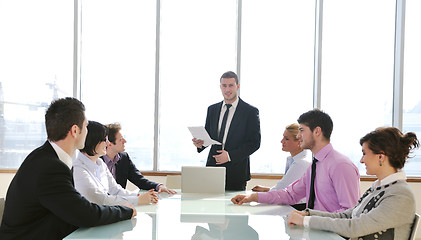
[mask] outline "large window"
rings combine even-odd
[[[280,140],[285,126],[296,121],[300,114],[318,105],[332,117],[334,124],[332,143],[335,148],[352,159],[365,175],[365,169],[359,162],[361,156],[360,137],[379,126],[402,126],[402,131],[413,131],[421,135],[421,107],[420,86],[421,45],[420,16],[421,6],[418,0],[406,0],[406,9],[400,10],[401,0],[306,0],[302,1],[270,0],[255,1],[249,0],[81,0],[77,1],[65,0],[0,0],[0,119],[0,168],[18,168],[28,153],[45,141],[44,111],[54,98],[72,96],[80,98],[86,106],[88,119],[104,123],[121,122],[127,143],[126,149],[140,170],[179,171],[182,165],[205,165],[208,150],[197,154],[187,126],[204,126],[208,106],[223,100],[218,82],[221,74],[231,69],[240,75],[240,97],[260,110],[262,140],[260,149],[251,156],[251,172],[256,173],[283,173],[288,153],[282,152]],[[395,53],[395,19],[402,14],[406,17],[404,59]],[[409,175],[421,176],[421,150],[418,150],[405,169]],[[404,70],[402,97],[395,87],[398,80],[394,79],[395,70]],[[396,60],[402,60],[404,68],[394,64]],[[392,118],[402,115],[402,122]],[[402,34],[397,30],[396,38]],[[314,73],[320,69],[321,75]]]
[[[82,17],[81,34],[82,38],[81,79],[81,99],[85,105],[87,118],[106,124],[114,122],[120,122],[122,126],[122,134],[127,139],[126,148],[132,159],[140,169],[152,170],[153,166],[155,77],[155,47],[156,5],[153,1],[121,0],[90,0],[82,2]]]
[[[339,151],[349,157],[359,167],[361,175],[365,174],[365,166],[359,163],[362,154],[359,139],[369,132],[380,126],[392,126],[393,86],[395,0],[355,0],[351,2],[347,0],[324,0],[323,21],[322,67],[321,78],[322,85],[321,94],[321,109],[326,111],[332,118],[334,125],[332,136],[332,145]],[[374,12],[377,17],[372,17]]]
[[[189,126],[204,126],[206,118],[207,107],[212,104],[223,100],[219,85],[219,78],[226,71],[231,70],[235,71],[236,65],[236,29],[237,23],[236,0],[218,0],[208,1],[186,0],[175,1],[171,0],[163,0],[161,4],[160,89],[160,109],[159,122],[160,128],[159,141],[158,170],[165,170],[180,171],[182,165],[205,165],[207,157],[208,149],[198,154],[191,140],[192,138],[187,128]]]
[[[314,1],[288,1],[270,0],[268,1],[243,1],[242,22],[241,81],[240,94],[242,99],[258,108],[260,113],[262,141],[260,149],[251,156],[251,168],[253,172],[268,173],[277,173],[284,172],[286,158],[291,154],[282,151],[281,141],[284,130],[287,125],[296,122],[300,114],[311,109],[313,104],[312,90],[313,86],[313,58],[315,13],[314,8]]]
[[[9,1],[3,0],[0,3],[0,133],[0,168],[18,168],[29,152],[42,144],[46,139],[46,132],[44,124],[44,116],[46,108],[54,98],[72,96],[73,86],[73,1],[39,0],[41,1],[23,0]]]
[[[421,138],[421,96],[420,92],[421,88],[421,39],[421,15],[419,14],[421,10],[421,1],[417,0],[407,0],[405,36],[405,47],[404,88],[403,97],[404,95],[403,104],[403,132],[411,131],[415,132],[420,140]],[[408,162],[409,163],[405,166],[405,170],[408,175],[421,175],[421,149],[419,149]]]

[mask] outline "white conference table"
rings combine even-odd
[[[233,204],[230,199],[237,194],[252,193],[248,192],[227,192],[223,194],[177,194],[171,196],[165,193],[159,194],[160,198],[159,202],[155,204],[137,206],[137,216],[133,219],[102,226],[87,228],[80,228],[64,239],[139,239],[153,240],[182,239],[192,239],[196,240],[203,239],[240,239],[244,240],[253,239],[321,239],[325,240],[334,239],[343,240],[338,234],[326,231],[312,230],[306,230],[300,226],[290,226],[286,224],[286,215],[294,209],[290,206],[272,205],[254,203],[246,204],[241,206]]]

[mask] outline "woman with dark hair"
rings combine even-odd
[[[139,205],[152,203],[156,203],[158,198],[155,192],[151,190],[140,195],[135,191],[129,191],[121,187],[115,180],[105,164],[100,157],[106,154],[107,130],[105,126],[100,123],[94,121],[90,121],[87,127],[88,131],[84,148],[80,150],[77,158],[73,162],[73,172],[75,188],[90,201],[98,204],[107,205],[118,205],[126,203],[130,203],[134,205]]]
[[[376,175],[378,179],[373,184],[362,196],[355,207],[340,213],[330,213],[308,209],[304,211],[294,211],[288,215],[287,220],[289,224],[296,225],[303,225],[307,228],[321,229],[335,232],[345,237],[353,239],[408,239],[415,214],[415,201],[413,193],[406,181],[406,175],[402,170],[410,152],[414,149],[419,147],[419,141],[415,133],[411,132],[404,134],[398,129],[393,127],[383,127],[369,133],[360,139],[363,155],[360,162],[365,164],[367,175]]]

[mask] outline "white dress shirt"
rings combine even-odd
[[[49,141],[49,142],[55,151],[58,156],[59,159],[66,164],[69,168],[70,170],[72,167],[72,157],[67,154],[64,150],[55,143],[51,141]]]
[[[79,153],[77,158],[73,161],[73,172],[75,188],[85,197],[92,202],[103,205],[120,205],[128,202],[134,205],[137,205],[138,199],[138,195],[137,191],[129,191],[123,188],[118,184],[116,182],[103,160],[99,158],[94,162],[82,153]]]
[[[232,105],[229,109],[229,111],[226,124],[222,145],[222,149],[224,149],[224,147],[228,133],[233,116],[238,105],[239,100],[238,96],[237,98],[232,104]],[[218,126],[218,134],[221,128],[223,117],[227,109],[226,104],[224,101],[221,111]]]
[[[312,161],[312,156],[313,155],[309,154],[308,150],[303,150],[303,151],[293,157],[289,157],[287,158],[292,158],[292,163],[291,163],[287,172],[279,182],[269,190],[271,191],[278,190],[286,188],[288,186],[295,181],[301,178],[306,171],[309,166],[311,165]]]

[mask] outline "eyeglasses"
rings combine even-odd
[[[108,136],[107,136],[101,141],[107,142],[108,140]]]

